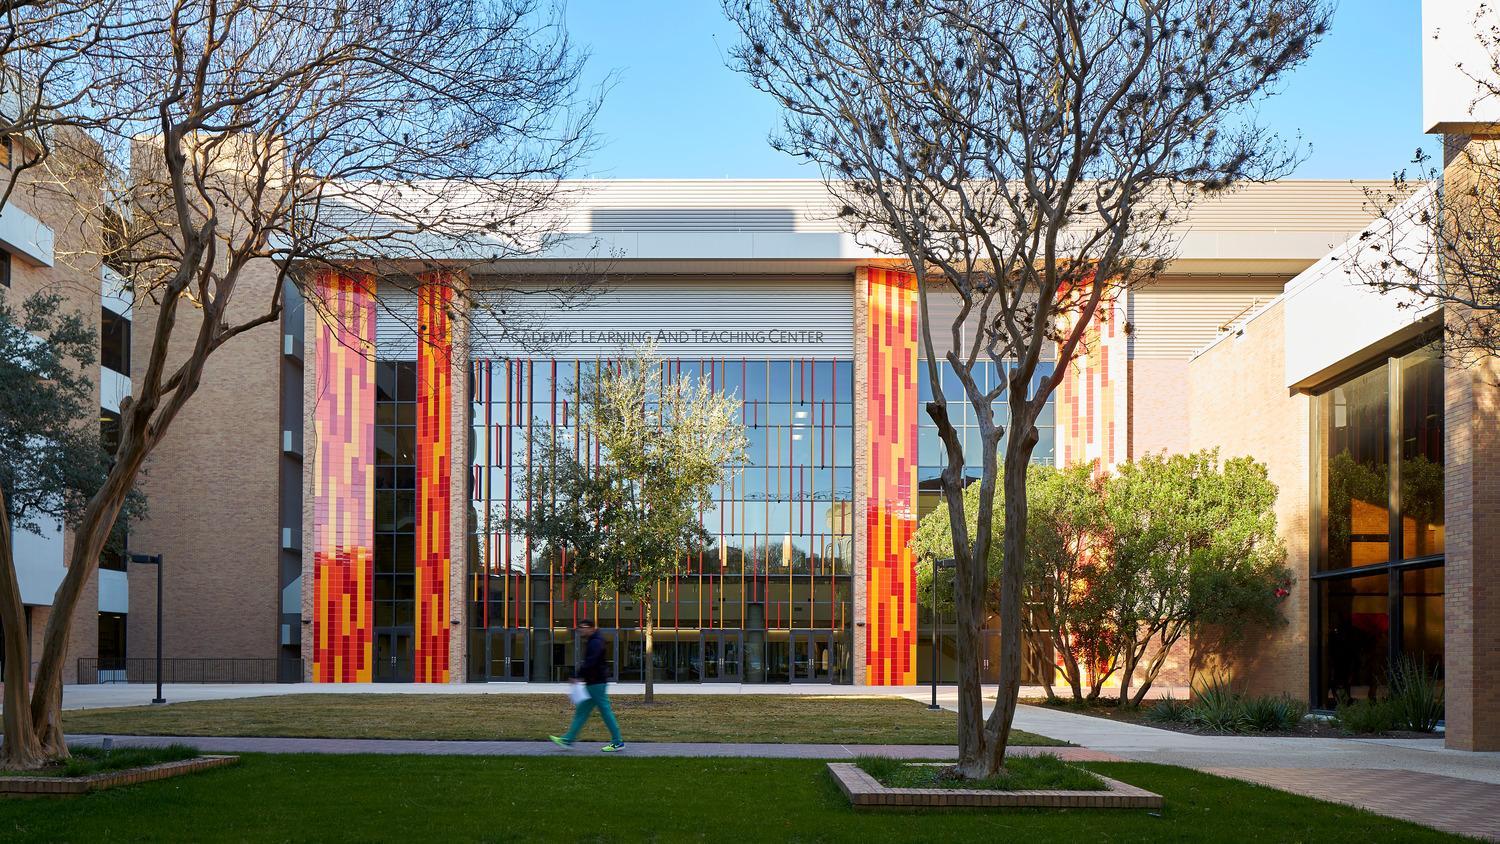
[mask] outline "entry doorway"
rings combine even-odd
[[[701,677],[704,682],[740,682],[742,678],[742,633],[738,631],[705,631],[702,635],[702,668]]]
[[[790,639],[791,643],[791,683],[832,683],[834,663],[834,633],[828,630],[815,630],[813,631],[792,631]]]
[[[374,632],[374,654],[373,677],[375,682],[409,683],[414,681],[414,636],[411,628],[377,628]]]
[[[501,629],[489,631],[487,645],[488,680],[492,681],[515,682],[525,682],[530,676],[529,664],[530,656],[529,640],[531,632],[523,629]]]

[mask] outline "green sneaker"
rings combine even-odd
[[[607,753],[619,752],[625,750],[625,744],[622,742],[613,742],[601,748],[601,751]]]
[[[572,749],[572,743],[556,735],[549,735],[549,739],[558,746],[564,749]]]

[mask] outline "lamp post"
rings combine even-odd
[[[931,646],[931,700],[928,709],[933,711],[941,709],[937,702],[938,671],[939,667],[938,638],[937,630],[939,617],[938,602],[938,570],[956,567],[956,561],[953,557],[933,560],[932,584],[931,628],[930,632]]]
[[[165,704],[162,688],[163,650],[163,557],[159,554],[154,555],[131,553],[127,555],[129,563],[141,565],[153,565],[157,567],[156,599],[156,643],[155,666],[156,694],[151,704]]]

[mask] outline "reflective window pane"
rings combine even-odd
[[[1318,583],[1321,612],[1319,703],[1323,708],[1333,708],[1341,698],[1360,700],[1383,694],[1389,659],[1390,618],[1389,613],[1388,575],[1380,574],[1322,581]]]
[[[1439,554],[1444,551],[1444,395],[1443,388],[1444,370],[1440,347],[1434,343],[1400,359],[1402,401],[1400,487],[1402,523],[1402,559],[1410,559]]]
[[[1333,569],[1382,563],[1389,559],[1388,419],[1389,395],[1386,367],[1381,367],[1331,390],[1325,397],[1327,490],[1325,508],[1327,555],[1322,568]]]

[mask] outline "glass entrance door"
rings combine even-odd
[[[833,652],[832,632],[828,631],[793,631],[791,635],[791,682],[828,683],[832,682]]]
[[[529,676],[528,662],[529,658],[529,631],[513,629],[489,630],[488,643],[489,680],[494,681],[525,681]]]
[[[374,655],[373,676],[374,682],[412,682],[414,678],[414,664],[413,633],[408,629],[377,629],[374,634],[373,649]]]
[[[705,631],[702,635],[702,681],[707,682],[741,682],[742,634],[738,631]]]

